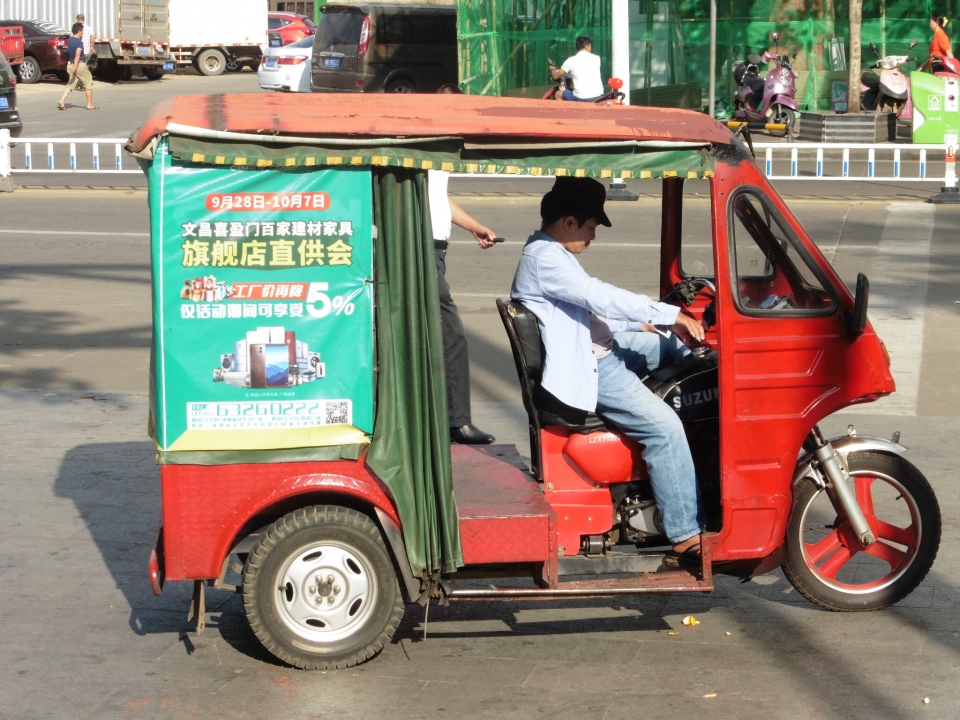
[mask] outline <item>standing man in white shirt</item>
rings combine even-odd
[[[82,24],[84,33],[82,38],[84,55],[88,60],[93,52],[95,36],[93,28],[86,24],[84,15],[79,13],[76,17],[76,22]]]
[[[576,44],[577,54],[568,58],[564,62],[560,69],[553,65],[549,66],[554,80],[559,80],[566,75],[573,81],[573,91],[565,90],[556,94],[555,99],[560,100],[590,102],[595,100],[604,94],[604,88],[601,76],[601,57],[592,54],[592,39],[586,35],[577,37]]]
[[[454,223],[473,234],[483,250],[495,246],[495,233],[475,220],[448,196],[449,173],[444,171],[428,170],[428,191],[433,231],[440,303],[446,377],[450,433],[452,441],[463,444],[492,444],[496,437],[480,430],[472,424],[471,414],[469,362],[467,342],[458,310],[452,299],[450,287],[445,278],[445,256]]]

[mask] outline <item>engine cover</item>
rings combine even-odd
[[[684,423],[715,419],[719,418],[718,383],[718,359],[716,350],[703,349],[692,352],[680,361],[653,373],[645,382],[648,388],[664,400],[669,406],[675,410]]]

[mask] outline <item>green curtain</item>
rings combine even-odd
[[[414,573],[426,577],[438,572],[451,572],[463,564],[456,506],[452,488],[449,429],[437,278],[425,172],[393,167],[373,170],[374,222],[379,234],[375,242],[377,343],[377,416],[367,463],[392,492],[401,519],[409,561]]]

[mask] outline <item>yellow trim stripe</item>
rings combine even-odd
[[[441,170],[448,172],[454,172],[454,164],[451,162],[441,162]]]
[[[313,157],[306,157],[304,163],[305,166],[315,166],[317,158]]]
[[[554,174],[559,177],[566,176],[567,176],[567,169],[565,168],[556,168]]]
[[[612,178],[612,171],[608,169],[601,169],[600,173],[600,177],[603,178]]]
[[[337,165],[342,164],[344,158],[337,156],[328,156],[326,160],[327,164],[333,165]]]
[[[297,158],[293,157],[289,158],[285,158],[285,166],[289,167],[296,166],[297,164]]]
[[[642,179],[648,179],[652,177],[652,172],[648,170],[641,170],[638,176]]]
[[[361,156],[352,156],[351,159],[350,164],[353,165],[361,165],[363,162],[363,157]]]
[[[412,168],[415,166],[415,162],[413,158],[406,157],[402,159],[402,166],[405,168]]]
[[[665,171],[661,174],[664,178],[668,178],[677,177],[677,171]]]
[[[259,167],[269,167],[273,165],[272,160],[266,159],[257,159],[256,165]]]
[[[234,165],[238,165],[243,166],[247,165],[247,158],[243,157],[236,157],[238,158],[234,158],[233,163]]]
[[[421,169],[426,170],[431,170],[435,167],[433,161],[427,160],[423,160],[421,163]]]
[[[193,153],[192,156],[191,160],[194,162],[204,162],[205,158],[204,154],[197,153]]]

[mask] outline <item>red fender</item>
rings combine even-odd
[[[312,493],[348,497],[381,510],[400,526],[400,521],[388,490],[366,467],[362,459],[357,461],[274,463],[209,466],[189,465],[164,465],[161,469],[163,508],[165,578],[170,581],[214,578],[219,577],[223,561],[238,533],[255,516],[275,506],[282,514],[302,504],[289,501]]]

